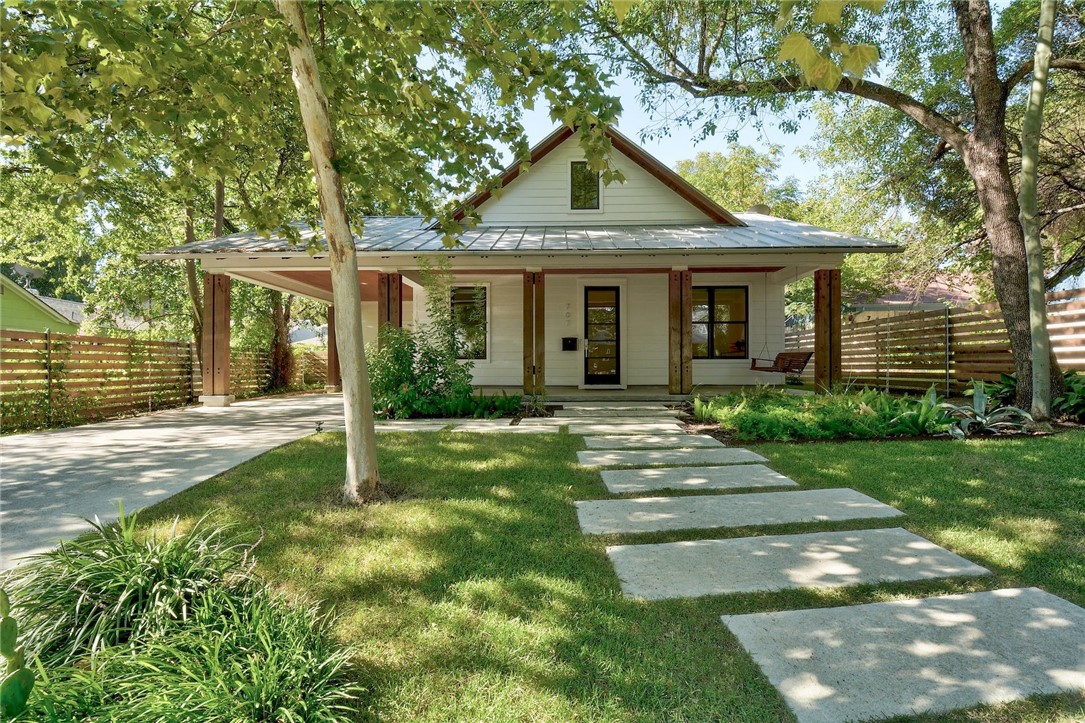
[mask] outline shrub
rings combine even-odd
[[[107,526],[94,521],[94,532],[59,546],[15,569],[12,595],[26,625],[26,648],[47,665],[62,664],[113,645],[135,642],[163,628],[168,622],[190,616],[192,603],[211,588],[228,583],[232,576],[243,575],[249,547],[229,538],[224,528],[213,528],[201,519],[187,535],[137,537],[137,514],[125,516],[122,508],[118,523]]]
[[[201,519],[188,534],[139,538],[135,515],[125,516],[114,528],[95,524],[95,532],[18,567],[12,573],[15,607],[27,614],[27,651],[38,658],[39,682],[25,715],[27,719],[66,720],[334,721],[350,719],[350,704],[362,691],[344,675],[351,651],[334,642],[328,631],[329,619],[310,607],[291,605],[250,573],[250,546],[230,537],[228,528],[216,528]]]
[[[961,439],[978,434],[995,435],[1022,431],[1027,423],[1032,421],[1031,415],[1016,407],[992,404],[986,393],[983,382],[973,382],[972,403],[968,405],[941,404],[942,408],[950,420],[949,432],[953,437]]]
[[[27,713],[61,719],[76,719],[93,716],[97,719],[153,722],[178,719],[208,721],[334,721],[351,719],[352,704],[362,689],[343,679],[350,652],[334,643],[328,632],[328,620],[311,607],[292,607],[265,586],[249,581],[238,585],[212,589],[193,606],[191,618],[169,624],[138,647],[116,646],[101,650],[87,666],[74,665],[49,673],[39,698]]]

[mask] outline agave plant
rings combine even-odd
[[[948,432],[954,437],[961,439],[977,434],[999,434],[1022,431],[1027,423],[1033,420],[1028,412],[1013,406],[996,406],[988,411],[989,399],[982,382],[973,382],[972,405],[954,405],[946,402],[939,406],[951,421]]]

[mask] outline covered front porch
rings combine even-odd
[[[485,391],[546,395],[550,401],[605,400],[678,401],[696,392],[711,394],[757,384],[783,384],[784,374],[751,370],[752,358],[772,359],[783,350],[784,284],[811,272],[815,278],[817,347],[814,359],[817,389],[827,389],[840,380],[840,270],[809,265],[766,265],[762,259],[760,265],[702,266],[573,266],[500,269],[453,265],[454,284],[484,288],[486,308],[485,349],[474,362],[474,384]],[[205,320],[203,342],[203,401],[208,404],[229,404],[229,302],[233,282],[254,283],[328,303],[328,390],[338,390],[340,378],[335,336],[336,309],[331,306],[330,274],[319,258],[308,260],[306,269],[295,259],[279,259],[279,268],[264,266],[265,259],[205,259]],[[381,268],[365,267],[359,273],[366,340],[375,341],[379,327],[418,327],[425,324],[425,292],[417,264]],[[705,313],[708,290],[741,290],[729,309],[739,321],[714,322]],[[716,342],[715,356],[711,356],[710,337]],[[839,261],[822,257],[807,261]]]

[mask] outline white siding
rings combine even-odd
[[[522,275],[516,274],[488,275],[456,275],[456,283],[470,284],[481,283],[487,287],[488,336],[487,358],[473,361],[473,384],[480,386],[521,386],[523,382],[523,351],[522,318],[523,299]],[[425,310],[425,291],[416,287],[414,305],[414,322],[416,329],[428,322]]]
[[[569,163],[584,158],[579,145],[578,135],[575,134],[512,182],[501,191],[479,207],[483,225],[581,225],[676,223],[693,223],[712,222],[708,217],[617,150],[613,151],[612,162],[625,176],[625,183],[615,183],[601,188],[601,210],[570,210]]]

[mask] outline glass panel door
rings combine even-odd
[[[585,385],[620,385],[619,287],[585,287]]]

